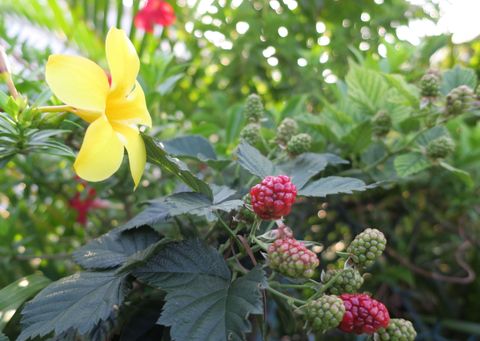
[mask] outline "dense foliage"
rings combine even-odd
[[[363,332],[380,341],[402,335],[408,340],[472,340],[480,334],[480,313],[471,304],[479,299],[479,257],[480,105],[478,81],[478,42],[453,47],[448,36],[429,37],[416,47],[395,37],[396,29],[411,19],[435,16],[403,1],[277,1],[220,1],[207,5],[193,1],[134,1],[129,7],[121,1],[23,0],[0,3],[0,43],[5,49],[0,62],[0,340],[262,340],[353,339]],[[153,127],[140,130],[148,161],[138,186],[129,149],[118,171],[104,182],[85,181],[75,162],[88,126],[77,107],[67,106],[45,74],[52,52],[86,56],[109,72],[110,87],[116,87],[115,69],[105,55],[105,40],[112,27],[123,27],[138,54],[141,63],[136,90],[143,89]],[[48,46],[32,44],[19,25],[44,38]],[[439,51],[445,53],[440,61],[430,66],[431,56]],[[360,315],[354,311],[355,305],[366,307]]]

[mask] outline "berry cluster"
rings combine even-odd
[[[378,257],[382,254],[386,246],[386,239],[382,232],[376,229],[367,228],[355,238],[347,249],[347,251],[350,255],[353,263],[361,267],[367,267],[373,264]]]
[[[390,319],[388,311],[382,303],[373,299],[369,295],[363,294],[343,294],[339,297],[342,299],[345,306],[345,313],[339,327],[343,331],[348,333],[363,334],[363,333],[372,334],[379,329],[388,327]]]

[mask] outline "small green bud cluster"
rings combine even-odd
[[[430,70],[432,71],[429,71],[422,77],[420,81],[421,95],[424,97],[436,97],[439,95],[440,83],[440,76],[437,72]]]
[[[327,283],[334,278],[335,278],[333,283],[328,290],[332,294],[339,295],[345,293],[356,293],[360,288],[363,284],[364,280],[358,270],[351,268],[347,269],[339,269],[329,270],[323,274],[322,283]]]
[[[450,137],[446,136],[442,136],[435,139],[430,142],[427,146],[426,150],[427,156],[433,159],[442,159],[450,155],[455,149],[455,143]]]
[[[446,100],[446,114],[452,116],[460,115],[466,111],[469,107],[471,103],[474,98],[474,94],[471,88],[465,85],[462,85],[456,88],[455,88],[448,93]]]
[[[347,249],[347,252],[350,253],[351,260],[357,265],[363,267],[367,267],[373,264],[377,258],[381,256],[386,246],[386,239],[383,233],[376,229],[367,228],[363,232],[356,236]]]
[[[318,299],[310,302],[301,308],[306,320],[314,331],[323,332],[336,327],[340,324],[345,313],[345,307],[343,301],[339,297],[331,295],[324,295]]]
[[[374,135],[380,137],[387,135],[390,130],[392,126],[392,120],[390,116],[387,112],[383,111],[380,111],[373,117],[372,122],[372,130]]]

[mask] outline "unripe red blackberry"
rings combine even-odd
[[[247,97],[246,105],[245,106],[244,113],[248,121],[253,122],[257,122],[263,117],[264,113],[264,108],[262,102],[260,98],[257,94],[252,94]]]
[[[261,129],[259,124],[255,123],[249,123],[242,129],[239,136],[251,145],[256,145],[261,140],[260,129]]]
[[[287,215],[291,212],[291,207],[295,201],[297,193],[297,189],[288,176],[282,175],[277,176],[268,176],[265,178],[258,184],[252,187],[250,191],[252,208],[259,217],[265,220],[275,220]]]
[[[311,147],[312,143],[312,139],[310,135],[305,133],[301,133],[301,134],[294,135],[289,141],[287,145],[287,151],[292,154],[294,155],[298,155],[309,151]]]
[[[301,308],[306,320],[311,328],[315,331],[320,332],[324,332],[330,329],[335,328],[339,325],[345,312],[345,307],[343,301],[339,297],[331,295],[324,295],[318,299],[310,302]]]
[[[355,269],[336,269],[334,270],[329,270],[323,275],[322,282],[326,283],[333,279],[337,274],[338,276],[328,290],[332,294],[339,295],[345,293],[356,293],[363,284],[364,280],[360,273]]]
[[[386,111],[379,111],[372,119],[372,131],[375,136],[382,137],[388,134],[392,126],[392,122],[391,118]]]
[[[411,322],[407,320],[401,319],[391,319],[387,328],[380,329],[376,332],[376,336],[375,340],[380,341],[414,341],[417,334]]]
[[[363,333],[372,334],[381,328],[387,328],[389,324],[390,319],[388,311],[382,303],[373,299],[369,295],[363,294],[344,294],[339,297],[343,300],[345,308],[345,313],[339,327],[343,331],[348,333],[363,334]]]
[[[424,97],[436,97],[439,95],[440,83],[440,77],[438,73],[434,71],[429,71],[421,78],[420,82],[421,94]]]
[[[373,264],[378,257],[382,254],[385,249],[386,245],[386,239],[383,233],[376,229],[367,228],[363,232],[356,236],[347,249],[353,262],[358,265],[367,267]]]
[[[312,251],[307,249],[303,243],[292,237],[282,236],[280,238],[275,240],[268,248],[268,255],[269,265],[272,269],[290,277],[296,278],[300,277],[309,278],[313,276],[315,270],[319,264],[318,256]]]
[[[279,125],[277,128],[277,132],[276,139],[279,142],[283,144],[287,144],[290,139],[298,132],[298,125],[295,120],[294,120],[290,118],[285,118]]]
[[[474,94],[471,88],[465,85],[462,85],[458,87],[451,90],[448,94],[446,100],[446,115],[459,115],[466,111],[469,107],[474,97]]]
[[[450,137],[446,136],[442,136],[429,142],[426,148],[427,156],[433,159],[445,158],[451,154],[455,149],[455,143]]]

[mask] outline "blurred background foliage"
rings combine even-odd
[[[369,91],[368,72],[402,75],[415,85],[430,67],[442,70],[461,64],[480,74],[480,40],[454,45],[449,35],[424,37],[417,46],[398,38],[398,29],[413,19],[438,20],[438,7],[435,1],[421,7],[402,0],[381,1],[333,0],[234,1],[171,1],[177,21],[170,27],[157,27],[151,35],[136,28],[132,19],[143,5],[142,1],[76,0],[19,0],[0,2],[0,43],[5,46],[12,63],[14,81],[19,91],[37,105],[56,104],[44,84],[44,65],[51,52],[74,53],[90,57],[105,66],[103,42],[109,26],[122,26],[134,42],[142,58],[140,78],[154,123],[151,134],[163,139],[186,134],[198,134],[210,139],[220,157],[228,155],[234,150],[246,121],[242,113],[246,95],[258,92],[265,104],[268,116],[263,126],[265,136],[285,117],[295,117],[302,131],[313,135],[313,152],[334,152],[351,161],[350,174],[371,182],[383,181],[379,188],[360,194],[299,203],[302,207],[289,221],[300,236],[323,243],[325,251],[322,255],[325,264],[366,226],[378,227],[386,233],[389,243],[386,255],[366,287],[384,301],[396,317],[406,316],[414,321],[421,340],[475,340],[480,334],[480,311],[473,306],[480,298],[480,281],[476,273],[480,270],[480,209],[478,201],[480,130],[477,113],[451,120],[446,127],[458,146],[449,163],[471,175],[434,166],[411,176],[398,176],[392,169],[393,158],[371,167],[385,146],[396,146],[398,135],[411,136],[419,126],[416,120],[394,122],[396,133],[379,142],[363,124],[377,112],[363,111],[349,102],[346,90],[354,84]],[[70,115],[62,122],[53,116],[31,117],[18,127],[24,135],[36,129],[53,129],[55,138],[62,139],[68,149],[61,152],[45,138],[28,148],[15,146],[22,154],[0,160],[0,287],[38,271],[53,281],[77,270],[68,253],[87,241],[124,222],[138,212],[140,202],[169,193],[174,189],[174,181],[154,167],[146,170],[141,187],[134,194],[125,164],[116,176],[105,182],[93,185],[79,182],[73,174],[68,150],[78,150],[83,134],[82,122]],[[293,322],[279,306],[274,317],[268,316],[275,337],[294,334]],[[88,193],[93,188],[100,205],[88,205],[86,223],[79,222],[73,199],[89,200]],[[420,107],[418,103],[401,104],[390,102],[381,109],[399,110],[409,117]],[[412,87],[411,92],[418,97],[418,88]],[[395,87],[385,80],[386,88]],[[8,93],[2,83],[0,91]]]

